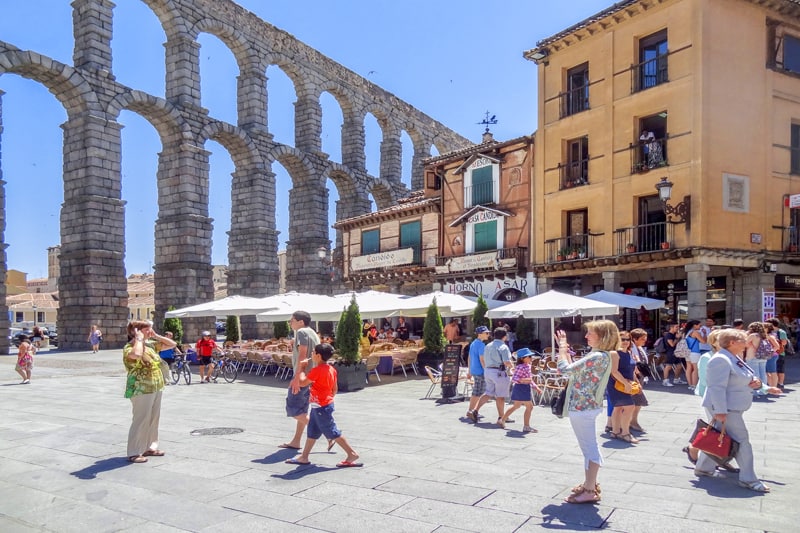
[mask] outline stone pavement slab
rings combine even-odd
[[[285,382],[270,376],[244,375],[234,383],[179,385],[164,389],[159,445],[168,455],[134,466],[124,459],[131,403],[122,396],[125,379],[119,351],[62,353],[54,350],[37,354],[31,385],[21,385],[13,370],[14,356],[0,359],[0,531],[143,531],[152,532],[193,531],[387,531],[448,533],[457,531],[526,532],[547,530],[637,532],[795,532],[800,521],[796,456],[800,427],[800,357],[787,362],[788,393],[779,398],[757,401],[746,415],[759,475],[774,489],[766,496],[737,487],[735,476],[723,475],[719,479],[695,478],[682,450],[701,409],[698,400],[682,387],[668,389],[652,383],[646,390],[650,404],[639,417],[647,431],[638,447],[600,436],[605,462],[600,474],[604,500],[598,505],[572,506],[561,501],[582,477],[583,462],[568,421],[553,417],[546,408],[535,407],[532,422],[539,433],[523,435],[521,413],[505,432],[494,424],[495,406],[483,407],[484,418],[477,426],[464,420],[465,403],[441,404],[422,399],[429,385],[427,378],[388,376],[359,392],[337,395],[336,422],[365,462],[362,469],[337,469],[334,465],[344,457],[338,446],[326,453],[323,439],[312,452],[313,467],[297,467],[283,463],[296,452],[276,448],[289,438],[295,423],[284,416]],[[233,427],[241,432],[198,436],[193,430]]]

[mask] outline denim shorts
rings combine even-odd
[[[334,404],[332,403],[325,406],[312,408],[309,417],[309,422],[307,428],[307,438],[312,439],[319,439],[322,434],[328,439],[336,439],[342,435],[333,418]]]
[[[766,372],[769,373],[777,373],[777,366],[779,357],[778,355],[774,355],[774,356],[768,359],[767,358],[766,368]]]
[[[301,388],[297,394],[294,394],[290,388],[288,389],[286,401],[286,416],[292,418],[298,416],[303,415],[308,413],[309,405],[310,386],[306,386]]]

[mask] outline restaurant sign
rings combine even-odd
[[[360,256],[351,258],[351,270],[356,271],[404,265],[413,263],[414,249],[412,248],[403,249]]]
[[[449,260],[449,272],[459,272],[475,270],[483,270],[489,268],[499,268],[497,252],[490,253],[476,254],[459,257],[454,257]]]

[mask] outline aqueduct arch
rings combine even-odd
[[[159,207],[156,229],[156,317],[159,321],[169,305],[184,306],[213,298],[210,255],[197,252],[210,249],[212,222],[208,214],[208,152],[203,148],[207,139],[217,140],[229,151],[236,167],[231,182],[233,209],[229,242],[229,293],[258,296],[277,292],[278,278],[274,161],[280,161],[291,176],[287,287],[306,291],[325,290],[330,284],[327,270],[316,257],[317,248],[330,246],[327,227],[328,177],[347,195],[337,204],[337,219],[369,211],[368,190],[378,194],[381,203],[392,203],[406,190],[400,181],[400,133],[406,130],[413,141],[412,185],[419,188],[422,182],[421,159],[428,156],[433,143],[441,151],[465,147],[471,142],[403,101],[228,0],[142,0],[157,15],[165,34],[166,83],[164,95],[151,95],[119,83],[114,79],[111,43],[114,4],[109,0],[73,0],[73,65],[66,65],[0,40],[0,74],[13,73],[42,83],[56,96],[68,114],[64,126],[64,201],[61,212],[61,255],[59,341],[63,349],[84,348],[87,316],[104,324],[106,345],[122,346],[128,311],[124,262],[124,202],[121,196],[121,148],[119,114],[123,108],[139,113],[153,124],[163,141],[157,172]],[[212,118],[200,105],[199,33],[215,34],[231,50],[239,66],[236,125]],[[269,132],[267,66],[279,64],[295,83],[295,146],[276,143]],[[319,100],[322,92],[333,93],[343,111],[342,161],[334,161],[321,151],[322,109]],[[371,176],[365,171],[364,117],[368,111],[380,120],[383,133],[380,176]],[[0,350],[6,350],[8,321],[4,294],[0,294]],[[7,274],[5,251],[0,252],[0,276]],[[0,92],[0,143],[2,139],[2,96]],[[0,200],[4,206],[5,191],[0,180]],[[1,207],[0,222],[6,221]]]

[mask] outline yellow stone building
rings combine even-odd
[[[719,324],[737,319],[756,320],[773,312],[788,318],[800,318],[800,255],[798,251],[800,216],[791,195],[800,194],[800,0],[630,0],[621,2],[542,41],[523,55],[538,65],[538,131],[532,195],[535,225],[532,232],[533,266],[541,290],[552,288],[585,294],[601,289],[658,296],[669,301],[659,320],[714,317]],[[665,204],[658,197],[670,188],[671,197]],[[777,303],[770,308],[772,292],[777,292]],[[583,250],[586,257],[575,257],[574,250]],[[657,190],[656,184],[673,185]]]

